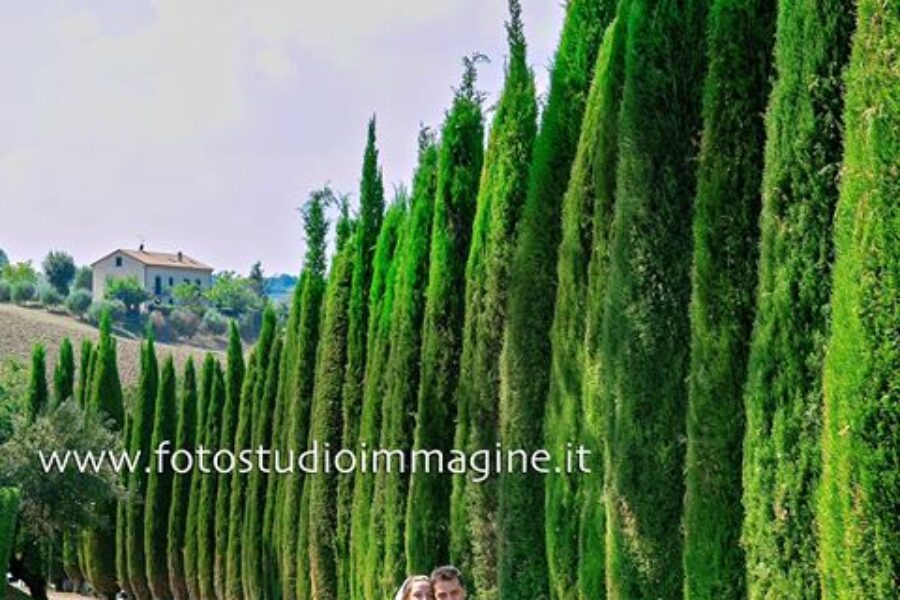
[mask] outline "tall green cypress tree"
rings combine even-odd
[[[316,367],[315,389],[311,412],[309,443],[316,443],[324,450],[327,444],[337,450],[342,444],[342,394],[347,352],[348,316],[355,239],[351,236],[334,258],[324,301],[321,335]],[[318,600],[338,600],[337,509],[337,476],[335,472],[326,473],[321,470],[308,478],[303,493],[308,496],[309,560],[308,567],[312,597]]]
[[[83,407],[87,405],[87,397],[89,393],[89,379],[91,362],[91,358],[93,354],[93,343],[88,339],[83,339],[81,345],[79,362],[78,385],[75,391],[79,405]]]
[[[367,356],[367,339],[369,312],[369,295],[376,266],[373,262],[384,216],[384,191],[376,144],[376,125],[374,116],[369,120],[360,186],[360,204],[357,236],[354,241],[355,245],[349,311],[346,372],[342,397],[343,409],[342,437],[345,448],[354,449],[359,438],[363,398],[363,387]],[[354,486],[354,473],[346,473],[339,476],[337,498],[338,507],[337,536],[339,597],[346,598],[350,592],[350,536]]]
[[[116,358],[116,345],[111,333],[111,320],[108,312],[103,312],[100,322],[100,337],[92,360],[94,364],[92,368],[88,408],[104,418],[109,428],[115,432],[121,431],[124,424],[124,414],[123,395],[118,373]],[[100,509],[103,514],[109,515],[109,526],[89,529],[84,536],[84,565],[87,578],[95,593],[112,598],[119,589],[116,579],[115,548],[115,536],[116,504],[112,501]]]
[[[167,563],[170,587],[174,600],[188,600],[188,588],[185,570],[185,554],[188,508],[192,469],[186,472],[179,472],[187,466],[180,459],[172,465],[180,469],[173,474],[171,503],[168,514],[167,545]],[[193,455],[196,446],[195,433],[197,418],[198,403],[195,368],[193,358],[189,357],[185,365],[182,385],[181,398],[177,408],[177,424],[173,447],[178,451],[185,450]]]
[[[832,223],[838,196],[838,178],[842,154],[843,72],[848,61],[853,25],[853,2],[847,0],[779,2],[774,51],[776,78],[769,102],[762,192],[761,235],[756,314],[753,329],[745,394],[746,433],[743,464],[744,518],[742,537],[746,559],[748,597],[820,598],[815,510],[815,493],[821,473],[822,365],[827,336],[833,253]]]
[[[528,172],[536,130],[537,108],[533,77],[526,60],[526,46],[519,2],[512,0],[510,4],[510,20],[506,26],[509,49],[505,83],[495,115],[478,188],[471,188],[468,193],[477,193],[475,216],[468,249],[454,251],[461,261],[447,270],[452,273],[449,288],[441,293],[453,298],[447,322],[436,321],[430,303],[427,311],[424,349],[431,362],[437,357],[439,364],[451,356],[450,368],[442,373],[423,372],[421,402],[435,392],[435,374],[441,386],[459,377],[456,400],[460,408],[456,436],[460,447],[474,448],[493,447],[499,425],[499,357],[504,326],[508,268],[515,232],[527,190]],[[469,522],[466,526],[474,557],[470,568],[479,597],[496,597],[498,491],[496,479],[466,487],[459,476],[455,498],[466,503],[468,510],[458,514],[467,514]],[[454,330],[451,347],[436,352],[436,346],[448,344],[443,329]],[[429,303],[436,298],[438,314],[443,311],[440,297],[429,296]],[[447,531],[443,530],[444,539],[438,548],[446,549]],[[446,427],[447,423],[433,423],[422,427]],[[438,395],[437,402],[447,402]],[[465,288],[464,297],[457,293]],[[431,561],[441,556],[431,555]]]
[[[115,554],[116,576],[118,584],[122,591],[131,596],[133,595],[128,574],[127,547],[127,501],[119,499],[116,504],[115,537]],[[125,425],[123,431],[123,442],[127,443],[130,439],[130,434],[133,423],[132,411],[134,407],[128,406],[125,412]],[[128,473],[123,470],[119,475],[119,482],[123,488],[127,490],[128,478]]]
[[[201,515],[201,491],[205,475],[197,464],[190,474],[190,483],[188,493],[188,503],[185,527],[184,570],[189,599],[200,600],[199,555],[201,532],[204,536],[211,531],[215,513],[212,506]],[[197,449],[201,448],[210,452],[207,456],[207,464],[211,469],[211,456],[218,448],[218,421],[216,425],[216,436],[211,445],[207,439],[207,419],[212,396],[212,390],[216,369],[216,361],[211,353],[207,353],[202,364],[194,431],[193,435]],[[215,418],[221,419],[221,406],[217,406]]]
[[[576,179],[587,176],[593,199],[593,206],[590,260],[588,266],[585,308],[584,339],[581,405],[575,408],[579,419],[577,435],[581,443],[592,450],[591,473],[581,474],[576,497],[581,513],[579,518],[577,590],[581,598],[604,598],[606,593],[605,562],[606,509],[604,505],[604,488],[609,467],[608,437],[609,411],[603,402],[601,356],[602,326],[609,268],[610,234],[615,205],[616,175],[618,156],[618,126],[624,77],[625,41],[629,0],[619,2],[616,17],[607,29],[598,57],[597,68],[583,127],[583,137],[593,158],[585,164],[592,164],[590,175],[582,171],[573,174],[572,187]],[[552,589],[558,591],[560,578],[552,577]]]
[[[370,300],[370,313],[366,373],[359,442],[370,449],[378,446],[381,433],[382,404],[385,394],[386,372],[393,340],[397,339],[392,332],[399,327],[399,319],[412,319],[402,335],[418,340],[423,303],[420,296],[426,281],[434,199],[437,150],[433,136],[424,129],[420,132],[418,165],[414,178],[409,211],[384,288],[385,298],[380,301],[380,308]],[[359,600],[366,598],[365,585],[376,580],[375,574],[367,570],[367,551],[373,550],[372,558],[378,555],[372,547],[377,540],[372,539],[371,514],[376,482],[374,474],[369,473],[355,478],[351,531],[351,578],[350,599]],[[407,349],[409,360],[414,360],[418,353],[418,343],[414,342]],[[401,280],[406,288],[406,292],[401,292]],[[421,291],[410,295],[415,288]]]
[[[441,130],[441,143],[437,159],[436,186],[427,273],[423,271],[397,292],[398,309],[405,311],[397,319],[397,338],[392,344],[382,429],[381,446],[387,448],[409,450],[412,438],[412,449],[438,449],[448,452],[453,444],[454,424],[457,414],[454,395],[458,379],[462,339],[460,332],[464,319],[466,263],[470,245],[480,177],[484,159],[484,127],[481,93],[476,90],[476,56],[464,60],[463,76]],[[385,511],[385,551],[384,572],[386,585],[396,584],[406,565],[419,572],[449,559],[451,482],[444,474],[415,471],[409,482],[400,474],[387,474],[383,496]],[[422,320],[421,333],[411,334],[407,329],[419,326],[413,318]],[[424,283],[424,306],[418,303],[419,290]],[[396,539],[406,527],[405,538]]]
[[[686,597],[744,597],[745,565],[739,538],[743,516],[741,483],[744,424],[743,390],[755,304],[754,300],[757,278],[758,219],[765,139],[763,115],[768,98],[772,43],[774,39],[775,1],[716,0],[712,5],[707,25],[708,66],[703,105],[703,130],[695,205],[691,313],[691,363],[687,421],[686,488],[684,507],[684,560]]]
[[[253,440],[253,420],[256,413],[254,408],[261,396],[261,390],[264,386],[271,341],[275,333],[271,318],[264,320],[264,325],[253,353],[253,357],[241,390],[233,449],[236,456],[243,451],[251,449]],[[228,600],[240,600],[244,598],[242,551],[243,544],[250,541],[244,539],[244,514],[249,478],[249,474],[234,472],[231,479],[228,526],[228,542],[225,565],[226,573],[224,597]]]
[[[900,178],[896,167],[900,150],[900,94],[897,87],[898,64],[897,51],[900,40],[900,6],[867,0],[857,3],[857,27],[848,74],[845,118],[846,136],[840,195],[835,224],[836,257],[832,298],[831,336],[825,361],[824,386],[825,393],[822,485],[817,517],[821,541],[820,558],[823,597],[885,599],[896,597],[900,571],[900,470],[900,313],[897,300],[900,296]]]
[[[235,436],[242,388],[245,375],[245,367],[242,345],[237,325],[233,320],[229,325],[229,335],[224,393],[226,402],[219,409],[221,413],[221,424],[218,441],[212,443],[219,449],[234,450]],[[227,577],[226,560],[229,532],[231,486],[235,476],[231,473],[221,473],[215,478],[216,490],[214,495],[215,503],[213,559],[213,576],[215,595],[219,600],[226,600],[226,581]]]
[[[379,234],[374,255],[371,288],[368,294],[369,331],[366,335],[368,348],[366,352],[370,358],[367,364],[363,409],[359,436],[353,444],[345,443],[345,447],[361,448],[364,442],[369,449],[373,433],[377,444],[377,433],[375,429],[375,413],[381,410],[381,398],[373,396],[372,386],[379,388],[386,359],[385,353],[388,349],[387,341],[390,319],[390,308],[385,308],[385,302],[392,303],[393,289],[388,289],[388,283],[406,216],[406,203],[405,192],[401,189],[385,216],[383,225]],[[340,583],[339,597],[350,597],[350,589],[358,588],[358,583],[350,579],[359,572],[350,563],[358,557],[349,555],[345,556],[341,555],[341,562],[346,568],[339,574],[348,580]],[[369,365],[382,371],[376,375]],[[372,478],[367,472],[359,477]],[[353,512],[348,508],[348,519]],[[352,538],[347,543],[358,541]],[[375,352],[383,353],[376,357]]]
[[[626,44],[625,79],[621,109],[615,213],[611,235],[610,268],[603,337],[604,393],[609,394],[608,406],[614,406],[608,491],[608,589],[612,597],[639,598],[676,597],[683,593],[681,516],[683,496],[684,439],[689,363],[689,316],[691,252],[691,212],[696,190],[694,137],[701,127],[702,86],[705,72],[705,28],[708,0],[694,0],[678,4],[653,0],[634,0],[630,4]]]
[[[146,577],[146,561],[144,551],[144,505],[147,487],[148,475],[145,469],[150,466],[150,455],[159,375],[153,329],[148,327],[145,340],[142,344],[139,380],[132,412],[132,428],[130,433],[129,448],[130,452],[141,457],[138,468],[129,474],[128,489],[131,497],[126,508],[126,561],[132,593],[137,600],[147,600],[151,597]]]
[[[304,209],[304,225],[307,248],[300,283],[300,303],[297,316],[296,349],[288,368],[288,380],[284,400],[287,405],[286,441],[285,450],[296,455],[306,449],[315,372],[316,351],[318,347],[321,306],[325,285],[327,221],[325,217],[326,204],[334,199],[328,187],[312,193]],[[299,542],[298,525],[304,478],[300,473],[292,473],[284,477],[279,493],[282,499],[278,521],[281,570],[281,600],[294,600],[297,596],[297,576],[298,552],[305,555],[307,541]]]
[[[75,379],[75,371],[74,352],[72,344],[69,338],[64,338],[60,345],[58,361],[54,369],[54,390],[53,401],[55,405],[58,405],[68,398],[73,397],[74,393]]]
[[[606,30],[598,52],[573,167],[562,205],[562,236],[558,252],[556,302],[551,330],[551,366],[545,420],[545,446],[557,457],[564,456],[569,444],[584,444],[593,452],[592,473],[555,473],[545,480],[545,525],[550,589],[554,598],[603,598],[605,594],[604,575],[605,558],[604,547],[605,522],[602,507],[603,472],[600,423],[595,388],[590,380],[597,357],[597,332],[604,298],[609,232],[614,208],[618,149],[617,126],[624,74],[624,44],[627,2],[620,2],[617,14]],[[501,580],[501,591],[522,593],[537,582],[523,581],[516,573],[533,559],[532,540],[520,535],[514,524],[527,513],[508,512],[504,505],[500,515],[516,543],[508,554]],[[516,483],[527,484],[532,475],[507,474],[501,478],[509,491],[504,498],[513,498],[534,491],[536,487],[516,489]]]
[[[219,595],[216,565],[221,553],[217,546],[221,543],[218,537],[218,500],[217,496],[224,473],[217,474],[215,469],[200,476],[200,495],[197,519],[197,574],[199,598],[204,600],[225,597]],[[227,405],[228,387],[227,379],[219,363],[215,362],[207,409],[204,437],[204,445],[214,451],[233,449],[230,442],[226,445],[222,444],[225,421],[224,409]],[[240,340],[232,337],[230,341],[228,358],[231,362],[234,357],[231,351],[236,347],[240,351]],[[243,360],[242,355],[238,352],[237,356],[242,370]],[[229,362],[228,369],[233,375],[234,365]]]
[[[258,468],[254,468],[249,475],[248,479],[244,512],[242,552],[242,561],[244,596],[250,600],[259,600],[266,597],[270,588],[264,577],[263,566],[264,547],[263,542],[263,525],[267,479],[275,476],[265,474]],[[255,412],[253,420],[252,448],[272,448],[273,420],[278,388],[280,360],[284,340],[276,332],[276,318],[274,310],[270,305],[265,312],[263,328],[269,327],[273,330],[268,358],[264,384],[261,389],[262,393],[253,408]],[[273,465],[269,456],[269,469]]]
[[[144,550],[148,585],[154,600],[173,598],[173,593],[169,585],[167,558],[168,517],[170,505],[172,501],[173,472],[169,463],[170,455],[150,465],[144,511]],[[153,432],[151,444],[151,453],[164,449],[163,442],[168,443],[167,451],[172,452],[177,426],[176,388],[177,384],[173,358],[170,354],[166,359],[161,372],[153,422]]]
[[[26,417],[29,421],[33,421],[47,408],[48,402],[48,393],[46,371],[46,353],[43,344],[35,344],[32,351],[29,386],[27,392],[25,408]]]
[[[17,489],[8,487],[4,487],[0,489],[0,570],[6,572],[9,561],[12,555],[15,543],[16,525],[19,507],[19,493]]]
[[[73,583],[74,589],[79,590],[83,586],[85,575],[81,560],[82,552],[82,532],[78,529],[67,528],[63,533],[63,546],[62,550],[63,568],[66,574]],[[91,361],[93,354],[93,345],[89,339],[83,339],[80,349],[77,384],[74,390],[74,396],[80,407],[86,407],[89,394]]]

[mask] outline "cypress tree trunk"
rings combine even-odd
[[[477,60],[476,56],[464,59],[464,73],[441,131],[441,145],[438,152],[431,240],[423,307],[417,306],[416,288],[424,285],[426,273],[402,285],[395,300],[404,312],[397,319],[397,338],[393,337],[382,426],[381,447],[401,450],[408,455],[410,449],[439,449],[449,453],[453,440],[455,411],[454,394],[459,373],[460,331],[464,318],[465,267],[470,245],[483,157],[484,122],[481,108],[482,94],[475,89]],[[375,497],[383,503],[385,548],[383,564],[384,584],[396,586],[406,566],[422,573],[448,558],[451,480],[443,473],[425,473],[423,469],[410,475],[385,474],[383,491]],[[420,343],[417,322],[422,319]],[[406,554],[404,558],[404,529]]]
[[[140,453],[141,459],[137,469],[129,474],[128,489],[132,496],[126,507],[126,561],[131,591],[137,600],[149,600],[151,596],[146,576],[146,563],[144,551],[144,510],[147,487],[148,475],[145,470],[150,466],[151,447],[158,383],[158,368],[153,331],[148,327],[145,341],[142,344],[139,380],[132,412],[133,417],[132,428],[129,441],[129,451],[134,454]]]
[[[154,600],[162,600],[173,598],[173,593],[169,585],[167,558],[168,514],[172,499],[173,472],[169,461],[171,454],[161,461],[155,459],[151,461],[147,484],[146,503],[144,509],[144,550],[148,585]],[[176,377],[173,357],[168,355],[161,372],[153,423],[153,432],[151,444],[151,453],[160,448],[163,442],[168,442],[168,451],[172,452],[176,431],[177,420],[176,393]]]
[[[197,573],[199,598],[203,600],[222,599],[216,586],[216,562],[220,555],[217,526],[218,492],[223,475],[214,471],[200,476],[200,495],[197,520]],[[205,445],[214,451],[233,449],[230,443],[226,446],[222,445],[225,418],[223,411],[227,405],[228,383],[219,363],[215,362],[207,409],[204,437]],[[228,369],[231,374],[239,368],[231,361],[235,359],[234,350],[238,351],[236,358],[242,372],[243,358],[240,352],[240,341],[236,334],[236,328],[232,322],[228,356],[229,360]]]
[[[825,361],[824,382],[825,395],[822,486],[818,514],[823,597],[887,599],[896,596],[900,577],[900,500],[895,492],[900,488],[900,350],[898,346],[900,282],[900,181],[897,170],[897,158],[900,154],[900,98],[897,86],[897,50],[900,39],[900,6],[867,0],[858,3],[857,29],[847,78],[846,137],[840,196],[835,225],[836,257],[832,298],[831,336]]]
[[[352,274],[353,238],[335,256],[325,296],[320,345],[316,364],[315,393],[312,405],[309,440],[325,450],[327,444],[336,451],[342,445],[342,392],[347,354],[348,314]],[[334,470],[328,473],[324,472],[324,465],[320,463],[320,471],[308,477],[303,493],[308,495],[308,567],[311,598],[318,600],[338,600],[337,495],[338,477]]]
[[[187,512],[185,527],[185,542],[183,555],[185,579],[190,600],[201,600],[198,557],[201,531],[205,534],[210,528],[215,511],[211,510],[201,516],[200,511],[200,498],[203,478],[207,475],[200,470],[200,465],[196,464],[190,475]],[[207,426],[207,416],[212,397],[212,388],[215,376],[216,362],[212,354],[206,353],[202,366],[193,438],[197,449],[202,448],[211,452],[207,456],[207,465],[212,468],[212,454],[217,448],[217,436],[210,447],[206,436]],[[221,407],[217,407],[217,418],[221,418]]]
[[[410,303],[411,298],[419,298],[424,285],[432,219],[437,157],[437,150],[433,137],[424,129],[420,132],[418,164],[414,178],[409,210],[384,287],[384,300],[370,305],[371,320],[369,326],[366,374],[359,443],[371,449],[378,447],[381,435],[382,412],[388,378],[387,372],[393,345],[397,340],[400,320],[410,318],[412,323],[402,334],[418,337],[418,329],[421,322],[421,301]],[[370,472],[355,478],[351,531],[351,579],[350,598],[357,600],[373,596],[377,573],[367,568],[367,553],[371,551],[373,561],[381,554],[381,540],[374,537],[371,523],[376,481],[376,475]],[[417,285],[420,294],[412,297],[408,295]],[[418,351],[418,344],[408,350],[414,357]]]
[[[59,355],[59,359],[54,369],[54,393],[53,397],[54,405],[57,406],[67,399],[74,396],[75,373],[74,354],[73,346],[69,338],[64,338],[60,344]]]
[[[592,451],[591,473],[563,473],[551,475],[546,481],[546,538],[551,598],[605,598],[605,517],[602,505],[603,474],[601,417],[595,367],[599,362],[597,349],[608,268],[609,234],[615,202],[618,121],[624,75],[624,42],[628,1],[620,2],[617,15],[607,28],[598,53],[574,163],[562,207],[562,237],[558,253],[556,303],[551,331],[551,370],[545,421],[545,444],[555,457],[564,457],[569,444],[583,444]],[[528,559],[530,548],[526,539],[517,539],[503,580],[504,590],[525,592],[515,571]],[[524,477],[509,475],[512,484]],[[515,533],[515,520],[508,521],[509,528]],[[515,497],[516,488],[511,484],[509,495]]]
[[[250,600],[259,600],[266,597],[269,587],[263,576],[263,524],[267,476],[257,468],[253,468],[248,477],[243,529],[242,560],[244,596]],[[273,418],[275,406],[283,341],[276,331],[276,316],[270,304],[265,311],[263,328],[272,328],[273,336],[268,338],[270,345],[264,384],[261,389],[262,393],[254,407],[252,442],[252,448],[272,448]]]
[[[583,130],[593,129],[593,173],[589,176],[593,191],[592,246],[587,275],[583,388],[581,396],[579,436],[581,443],[592,450],[591,473],[582,474],[578,483],[578,500],[581,510],[578,537],[579,552],[577,588],[581,598],[604,598],[606,594],[606,508],[604,504],[606,475],[609,471],[610,457],[608,450],[610,411],[603,401],[605,396],[602,392],[602,327],[609,272],[610,240],[616,197],[616,172],[618,160],[618,127],[624,79],[625,41],[629,0],[619,2],[616,17],[607,30],[599,54],[594,84],[597,88],[590,102]]]
[[[294,453],[295,457],[306,448],[315,371],[316,350],[318,345],[321,305],[325,287],[325,247],[328,225],[324,215],[326,203],[334,199],[328,188],[313,193],[304,210],[304,225],[307,248],[298,291],[300,295],[298,312],[295,317],[297,322],[296,349],[288,367],[285,399],[287,414],[285,451]],[[297,597],[297,579],[298,553],[306,555],[308,540],[299,540],[298,530],[306,525],[299,519],[304,477],[296,472],[284,477],[279,493],[282,498],[278,518],[280,556],[281,600],[293,600]]]
[[[344,447],[355,450],[359,437],[363,398],[363,376],[366,371],[366,355],[369,312],[369,295],[375,266],[373,262],[384,216],[384,192],[376,145],[376,125],[374,115],[369,122],[360,187],[360,205],[353,261],[353,268],[350,296],[346,372],[343,390],[343,413],[342,436]],[[350,593],[350,536],[354,483],[354,472],[339,475],[337,497],[338,508],[337,535],[339,597],[348,598]]]
[[[754,299],[757,277],[758,220],[765,139],[763,116],[768,97],[772,44],[774,40],[775,1],[718,0],[713,2],[708,21],[708,67],[703,106],[704,122],[695,206],[691,314],[691,364],[687,422],[686,489],[684,508],[684,543],[685,596],[704,598],[745,596],[745,564],[740,538],[743,509],[741,494],[742,446],[744,435],[743,391],[755,305]]]
[[[681,521],[683,494],[684,442],[687,393],[691,248],[691,210],[696,191],[694,140],[701,128],[701,92],[705,69],[706,0],[693,0],[681,3],[656,0],[632,0],[629,11],[624,84],[621,112],[615,213],[612,232],[609,284],[604,320],[603,348],[605,393],[609,394],[608,406],[614,407],[608,494],[608,594],[614,598],[670,598],[683,594]]]
[[[241,393],[245,372],[245,366],[241,341],[236,322],[231,321],[229,325],[229,340],[227,354],[227,372],[224,391],[226,400],[221,408],[221,424],[218,441],[214,443],[218,449],[234,450],[235,437]],[[232,473],[221,473],[216,476],[215,505],[214,526],[213,575],[215,597],[221,600],[226,600],[226,583],[227,575],[226,562],[229,531],[231,486],[234,477]],[[203,594],[205,600],[207,596]]]
[[[827,336],[833,253],[832,228],[842,150],[843,79],[853,26],[853,2],[846,0],[779,2],[775,47],[776,78],[768,107],[757,303],[745,393],[746,431],[743,474],[745,515],[741,540],[745,548],[748,597],[753,598],[775,597],[820,598],[814,498],[821,474],[822,366]]]
[[[173,476],[171,505],[168,515],[167,554],[167,563],[170,587],[175,600],[188,600],[188,588],[185,570],[185,549],[188,539],[186,534],[191,476],[195,466],[186,472],[175,472]],[[181,400],[178,405],[177,424],[174,446],[176,450],[184,450],[193,454],[196,446],[195,435],[198,405],[195,368],[193,358],[189,357],[185,365],[182,386]],[[173,465],[181,469],[185,467],[184,462]]]
[[[121,431],[124,423],[124,411],[122,390],[118,375],[115,340],[112,338],[109,312],[104,312],[100,321],[100,335],[97,347],[92,360],[94,364],[92,368],[89,408],[104,418],[112,431]],[[98,510],[109,516],[109,527],[88,529],[84,537],[84,564],[87,578],[96,594],[112,598],[119,588],[116,579],[115,548],[116,503],[112,500]]]

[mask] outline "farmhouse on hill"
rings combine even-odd
[[[177,285],[185,282],[196,284],[202,290],[208,289],[212,284],[212,268],[205,264],[188,256],[180,251],[173,253],[153,252],[146,250],[142,244],[138,250],[120,249],[113,251],[91,264],[94,298],[104,298],[105,286],[108,278],[135,277],[143,286],[155,302],[159,303],[171,301],[171,289]]]

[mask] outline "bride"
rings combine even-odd
[[[431,584],[429,577],[424,575],[416,575],[407,578],[400,587],[395,595],[394,600],[433,600],[433,596]]]

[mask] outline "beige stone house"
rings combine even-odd
[[[171,289],[182,282],[194,283],[202,290],[208,289],[212,284],[212,268],[180,252],[174,253],[153,252],[145,250],[142,244],[138,250],[119,249],[110,253],[91,264],[92,271],[93,293],[95,299],[103,299],[107,278],[135,277],[151,295],[152,301],[159,303],[167,303],[171,301]]]

